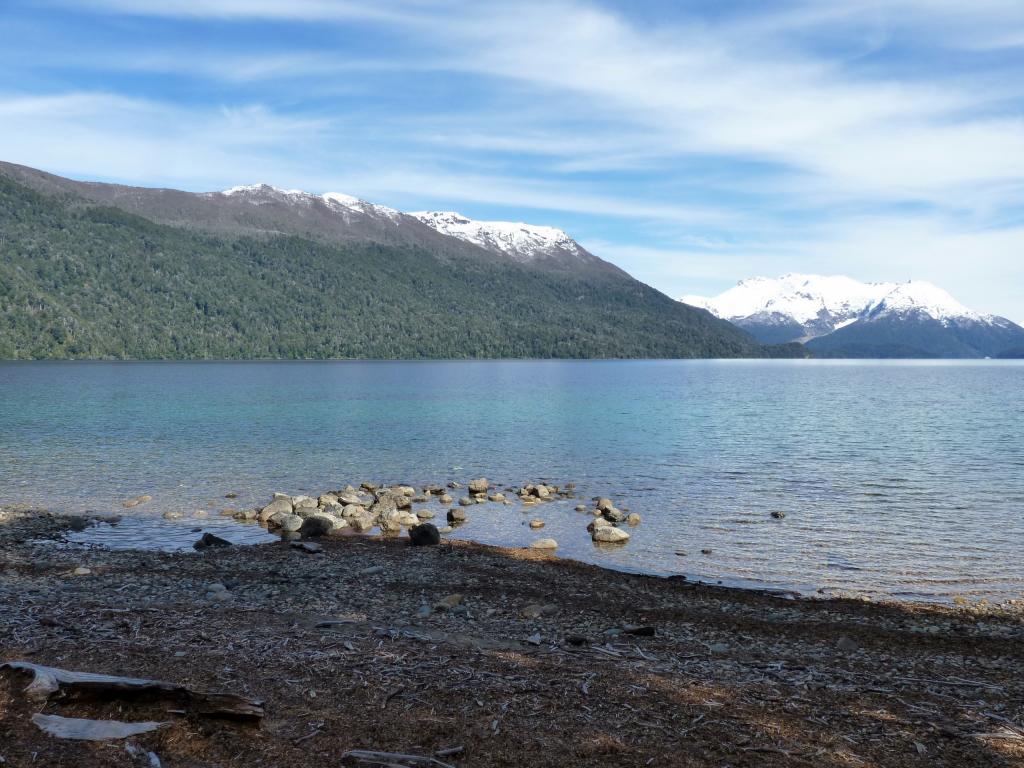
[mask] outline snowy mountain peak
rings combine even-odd
[[[518,261],[531,261],[539,257],[555,255],[568,255],[581,258],[590,257],[568,234],[557,228],[513,222],[474,220],[452,211],[422,211],[409,214],[441,233],[469,242],[489,250],[502,252]]]
[[[918,312],[941,321],[961,319],[968,319],[976,321],[991,321],[993,318],[975,312],[959,302],[946,291],[931,283],[924,281],[912,281],[898,285],[868,309],[868,316],[875,317],[888,313],[897,313]]]
[[[959,302],[944,290],[927,281],[911,281],[903,283],[863,283],[844,276],[822,276],[793,273],[777,278],[756,277],[745,280],[716,297],[683,296],[682,302],[707,309],[717,316],[731,321],[745,328],[763,340],[780,341],[804,341],[825,335],[859,322],[869,322],[884,318],[908,316],[934,320],[944,325],[961,322],[993,324],[999,319],[976,313]]]
[[[862,283],[844,276],[823,276],[791,273],[778,278],[756,277],[740,281],[737,285],[715,298],[684,296],[681,301],[708,309],[714,314],[725,319],[738,319],[760,314],[767,315],[781,315],[801,325],[819,320],[823,315],[833,316],[838,323],[853,318],[868,305],[879,300],[896,287],[895,283]]]
[[[475,220],[453,211],[426,211],[406,213],[343,193],[331,192],[320,195],[293,189],[284,189],[266,184],[252,184],[204,194],[208,198],[228,198],[247,205],[260,206],[288,206],[301,216],[313,219],[327,211],[339,215],[335,225],[372,230],[390,242],[393,236],[414,240],[423,235],[424,225],[432,230],[430,236],[436,238],[437,234],[460,241],[457,248],[469,253],[482,249],[520,263],[556,269],[596,269],[608,272],[622,272],[618,268],[591,254],[561,229],[516,222]]]

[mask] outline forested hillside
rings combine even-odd
[[[687,307],[636,281],[615,275],[557,276],[519,266],[448,255],[442,259],[419,247],[372,244],[327,245],[294,236],[252,237],[210,234],[159,224],[115,208],[97,206],[70,195],[47,196],[0,175],[0,358],[204,359],[215,358],[737,357],[767,353],[744,333],[705,312]]]

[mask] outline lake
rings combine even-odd
[[[145,520],[168,510],[216,512],[226,506],[262,506],[273,491],[317,493],[366,480],[423,484],[485,476],[504,487],[533,481],[574,482],[583,501],[606,494],[644,518],[624,547],[597,548],[584,530],[590,515],[573,512],[574,500],[528,509],[490,505],[469,508],[470,521],[453,536],[519,547],[543,535],[559,540],[559,554],[612,567],[743,585],[931,600],[960,595],[1001,599],[1024,596],[1024,363],[1008,361],[532,361],[346,362],[0,363],[0,504],[33,503],[60,511],[122,512],[121,501],[148,492],[154,500],[130,513]],[[535,516],[547,522],[539,534],[525,524]]]

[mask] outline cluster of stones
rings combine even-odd
[[[625,542],[630,538],[630,534],[618,526],[623,523],[634,527],[641,522],[640,514],[631,513],[626,509],[620,509],[615,506],[612,500],[608,498],[599,497],[594,499],[595,507],[591,510],[585,505],[577,505],[576,510],[580,512],[589,512],[594,516],[594,520],[588,524],[587,529],[591,534],[593,541],[601,543],[614,543]]]
[[[399,533],[406,528],[413,545],[438,544],[441,533],[449,533],[457,526],[468,521],[466,507],[489,502],[511,505],[512,501],[492,486],[487,478],[481,477],[466,483],[465,494],[446,512],[447,526],[438,528],[428,521],[435,517],[433,510],[413,506],[435,500],[442,505],[453,505],[453,498],[449,491],[464,488],[460,482],[450,482],[447,486],[427,485],[419,490],[409,485],[380,486],[373,483],[363,483],[357,488],[349,485],[342,489],[317,496],[291,496],[276,492],[269,504],[259,510],[251,509],[232,513],[237,520],[254,520],[288,539],[306,539],[346,533],[364,533],[377,526],[384,535]],[[586,528],[595,542],[608,543],[625,542],[631,535],[618,526],[623,523],[632,526],[640,524],[640,515],[616,507],[609,498],[594,498],[595,506],[592,510],[582,503],[575,508],[580,512],[591,512],[595,518]],[[510,487],[504,490],[526,506],[575,497],[575,485],[571,482],[562,487],[543,483],[531,483],[518,488]],[[530,547],[537,549],[553,549],[558,547],[556,540],[544,538],[534,541]],[[543,529],[545,522],[535,517],[529,523],[531,529]]]
[[[560,498],[574,498],[575,483],[569,483],[563,488],[554,485],[540,484],[530,484],[515,490],[516,494],[522,503],[527,505],[550,501]]]
[[[360,533],[368,531],[377,525],[384,534],[397,533],[405,527],[412,531],[434,516],[434,512],[426,509],[413,511],[413,503],[425,503],[432,495],[442,503],[450,503],[451,499],[440,486],[428,486],[419,494],[414,487],[402,485],[383,487],[364,482],[358,489],[350,485],[340,490],[323,494],[316,498],[309,496],[291,496],[275,493],[271,502],[259,511],[248,510],[235,514],[241,519],[255,519],[270,530],[278,530],[285,534],[294,534],[306,538],[343,533],[349,531]],[[428,530],[418,532],[419,537],[437,538],[438,530],[431,523]]]

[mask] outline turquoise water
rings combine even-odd
[[[0,363],[0,504],[35,503],[59,510],[119,512],[123,500],[146,492],[155,498],[130,514],[144,516],[265,503],[272,491],[319,492],[366,480],[420,484],[485,475],[503,485],[538,480],[577,483],[580,496],[609,495],[645,518],[624,547],[595,549],[584,529],[589,517],[571,510],[576,501],[530,509],[492,505],[470,508],[471,520],[456,535],[487,542],[521,545],[543,535],[558,539],[560,554],[619,568],[808,591],[852,591],[919,599],[961,594],[1019,598],[1024,590],[1024,405],[1024,365],[1013,362],[656,361],[498,361],[488,362],[79,363]],[[525,526],[532,516],[547,521],[540,534]]]

